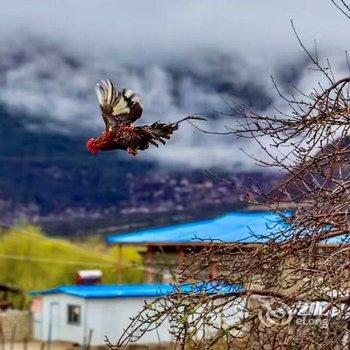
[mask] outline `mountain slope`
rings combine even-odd
[[[125,185],[126,174],[148,172],[153,166],[150,162],[133,162],[128,160],[116,153],[94,157],[85,150],[85,137],[77,135],[68,135],[45,131],[40,131],[40,123],[35,121],[35,131],[28,130],[24,124],[32,120],[18,115],[9,115],[4,109],[0,107],[0,150],[0,198],[27,205],[33,203],[40,207],[40,211],[45,213],[62,210],[68,207],[75,207],[100,208],[113,204],[118,206],[128,195]]]

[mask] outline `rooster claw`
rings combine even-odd
[[[128,155],[129,154],[133,156],[136,156],[137,154],[137,150],[132,148],[127,148]]]

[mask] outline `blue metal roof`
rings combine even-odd
[[[65,294],[83,298],[112,298],[135,297],[154,297],[167,295],[179,290],[185,293],[198,293],[202,292],[210,294],[228,293],[243,289],[237,285],[227,285],[203,282],[195,284],[184,284],[176,287],[175,285],[169,284],[127,284],[105,285],[77,285],[59,286],[59,287],[42,291],[35,291],[30,293],[31,296],[38,296],[54,294]]]
[[[163,243],[167,244],[186,243],[196,243],[206,241],[210,241],[227,243],[242,242],[249,243],[256,242],[256,238],[251,236],[251,232],[253,232],[261,237],[260,242],[265,241],[262,236],[266,237],[271,234],[271,230],[277,230],[282,228],[285,224],[280,215],[265,211],[263,212],[234,212],[212,219],[180,224],[159,228],[147,229],[107,236],[107,243],[112,244],[156,244]]]

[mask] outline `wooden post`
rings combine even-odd
[[[217,278],[218,276],[218,269],[217,260],[214,256],[211,260],[209,268],[209,278]]]
[[[118,283],[122,283],[123,279],[123,273],[122,264],[123,266],[122,257],[122,246],[120,243],[118,246],[118,250],[117,271],[117,279]]]
[[[23,350],[27,350],[28,346],[27,347],[28,343],[28,339],[26,336],[23,340]]]
[[[86,350],[90,350],[91,346],[91,342],[93,333],[93,328],[92,330],[90,327],[89,332],[88,338],[86,346]]]
[[[0,326],[1,341],[2,345],[2,350],[5,350],[5,335],[3,329],[3,324],[1,321]]]
[[[146,283],[153,283],[154,281],[154,273],[153,260],[154,252],[152,248],[153,247],[148,246],[147,250],[146,265]]]
[[[181,268],[185,262],[185,256],[184,249],[181,245],[178,249],[179,249],[178,259],[179,269],[181,269]]]
[[[13,350],[14,350],[14,346],[16,334],[16,324],[14,324],[12,328],[11,337],[10,349]]]
[[[174,270],[175,274],[174,276],[176,281],[177,282],[185,282],[183,281],[182,281],[181,274],[182,268],[184,267],[185,263],[185,249],[183,246],[179,246],[177,247],[178,253],[178,265],[176,269]]]

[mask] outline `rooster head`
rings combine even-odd
[[[86,146],[89,151],[93,154],[96,155],[99,151],[100,150],[96,147],[95,140],[94,138],[90,138],[86,143]]]

